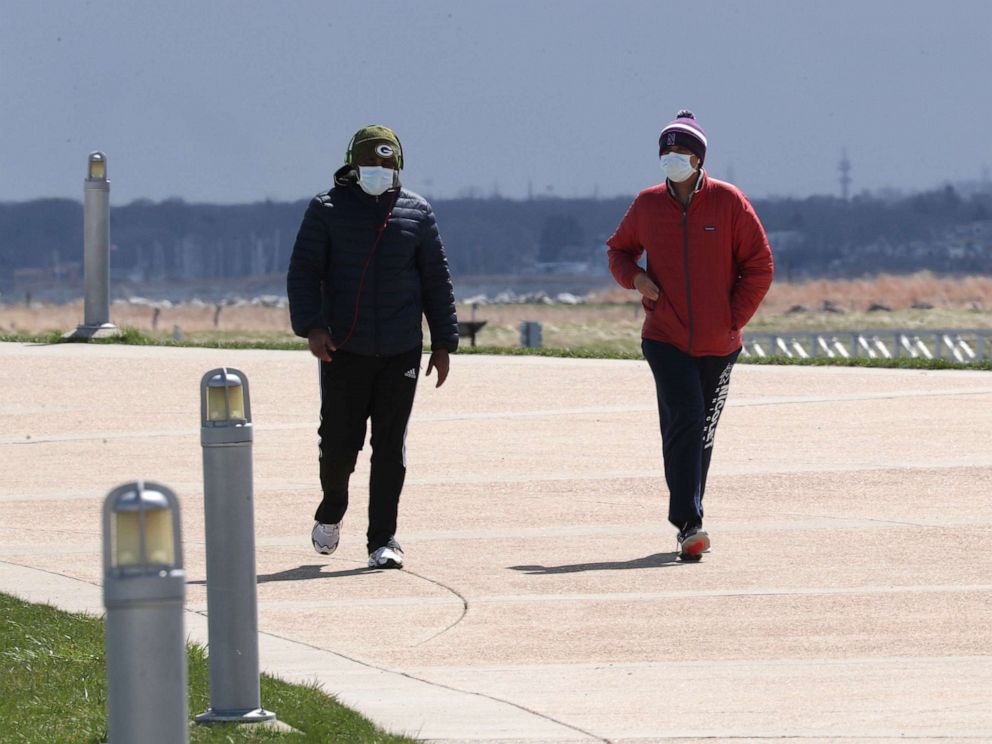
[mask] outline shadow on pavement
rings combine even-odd
[[[257,583],[263,583],[273,581],[290,581],[344,577],[360,575],[377,571],[376,569],[363,566],[337,571],[322,571],[324,565],[306,565],[276,573],[257,576]]]
[[[648,556],[627,561],[576,564],[557,566],[525,565],[507,567],[513,570],[534,575],[541,575],[593,571],[621,570],[655,568],[680,564],[677,552],[655,554]]]
[[[381,570],[364,566],[338,571],[322,571],[323,565],[313,564],[315,565],[306,565],[271,574],[257,576],[257,584],[275,581],[295,581],[353,576],[376,572]],[[206,585],[206,580],[187,581],[187,585]]]

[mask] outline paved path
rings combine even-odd
[[[308,536],[316,500],[316,364],[306,353],[0,343],[0,591],[101,614],[100,506],[111,487],[140,478],[164,482],[180,495],[189,581],[187,627],[192,639],[207,642],[198,387],[203,372],[224,365],[241,368],[250,378],[255,426],[255,503],[262,669],[291,680],[319,680],[325,689],[389,729],[446,744],[469,742],[858,741],[992,741],[992,375],[986,372],[932,372],[738,366],[719,435],[706,503],[714,551],[694,566],[676,562],[674,533],[664,522],[659,440],[651,379],[643,362],[455,356],[451,378],[441,391],[422,379],[409,436],[410,471],[401,509],[401,534],[409,568],[399,573],[364,569],[366,450],[361,458],[341,548],[330,558],[312,553]]]

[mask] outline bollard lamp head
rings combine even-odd
[[[141,481],[121,485],[108,494],[104,506],[104,573],[129,574],[143,574],[167,572],[182,566],[178,501],[173,491],[159,484]]]
[[[103,181],[107,180],[107,169],[106,156],[101,151],[95,151],[89,154],[88,169],[88,180],[98,180]]]
[[[247,424],[251,422],[250,401],[247,379],[242,371],[231,368],[219,368],[205,374],[201,383],[201,425],[205,427],[228,426],[238,426]]]

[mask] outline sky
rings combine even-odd
[[[472,195],[590,197],[630,195],[661,180],[657,157],[658,133],[680,108],[692,109],[710,139],[705,166],[713,176],[733,181],[753,197],[840,194],[838,162],[847,151],[853,191],[889,189],[916,192],[952,182],[987,179],[992,160],[992,43],[992,3],[985,0],[725,0],[561,0],[378,0],[373,3],[348,0],[155,0],[3,0],[0,30],[0,202],[52,197],[81,198],[88,154],[97,149],[107,154],[112,203],[179,198],[189,202],[233,203],[305,199],[329,187],[352,134],[365,124],[380,123],[394,128],[405,147],[404,185],[434,199]]]

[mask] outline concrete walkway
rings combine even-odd
[[[720,429],[707,497],[707,524],[714,550],[694,566],[676,561],[674,531],[665,523],[657,416],[649,371],[639,362],[455,356],[449,384],[437,391],[431,378],[422,379],[408,437],[409,468],[398,537],[408,555],[406,571],[378,572],[365,569],[364,542],[368,448],[362,453],[340,550],[328,558],[313,553],[308,536],[318,495],[316,462],[316,362],[304,352],[235,351],[112,346],[0,344],[0,591],[72,609],[101,614],[100,507],[111,488],[136,478],[161,481],[180,495],[189,581],[187,631],[197,642],[207,642],[198,387],[201,374],[219,365],[241,368],[250,378],[255,427],[255,508],[262,669],[289,680],[312,680],[390,730],[445,744],[472,742],[858,741],[992,741],[992,375],[986,372],[931,372],[738,366]]]

